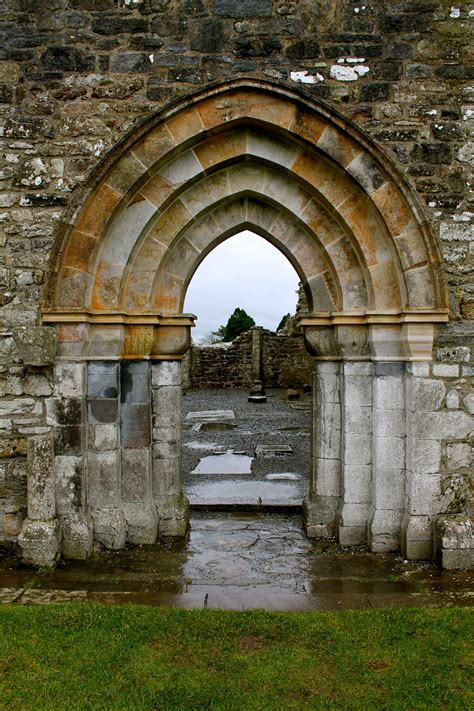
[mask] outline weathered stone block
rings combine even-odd
[[[465,413],[460,411],[448,411],[444,412],[415,412],[412,416],[412,436],[416,439],[446,439],[450,438],[459,439],[465,439],[474,429],[474,423],[471,417]]]
[[[378,438],[391,437],[402,437],[405,435],[406,425],[406,419],[405,410],[390,410],[384,409],[382,410],[377,408],[373,410],[373,434]]]
[[[155,388],[159,388],[163,386],[176,386],[181,387],[182,383],[181,370],[181,361],[159,361],[161,362],[152,363],[152,386]]]
[[[155,506],[150,502],[130,502],[124,501],[122,505],[125,518],[127,522],[127,539],[129,543],[136,545],[150,545],[156,542],[158,531],[158,517]]]
[[[433,364],[433,375],[441,377],[459,377],[459,365],[453,364],[435,363],[437,364]]]
[[[465,467],[470,467],[473,459],[473,453],[471,445],[466,443],[454,443],[452,444],[448,444],[446,449],[447,459],[447,465],[450,470],[454,470]]]
[[[169,537],[181,537],[185,535],[189,526],[189,501],[181,494],[173,496],[168,496],[157,501],[156,500],[158,520],[158,532],[160,536]]]
[[[99,507],[110,508],[114,506],[118,507],[120,502],[119,491],[119,475],[120,471],[119,454],[117,451],[109,452],[100,452],[88,451],[87,456],[88,488],[89,496],[89,500],[94,507]]]
[[[84,363],[64,362],[59,362],[55,363],[54,372],[54,395],[65,398],[79,398],[84,396],[85,392],[86,367]]]
[[[88,389],[87,393],[89,398],[105,398],[110,399],[117,398],[119,392],[118,387],[119,364],[115,362],[98,361],[98,362],[88,362]]]
[[[22,559],[25,564],[41,567],[54,567],[58,561],[60,556],[61,534],[57,520],[42,521],[38,520],[31,521],[28,517],[25,521],[20,535],[18,541],[22,554]]]
[[[326,459],[316,458],[313,463],[315,474],[314,494],[323,497],[338,497],[340,493],[341,466],[339,459]]]
[[[343,491],[344,505],[349,504],[370,503],[371,499],[371,467],[366,465],[358,466],[353,466],[345,464],[344,469],[344,474]]]
[[[43,366],[52,364],[55,358],[57,349],[57,337],[56,330],[50,327],[36,326],[18,326],[13,329],[13,338],[17,347],[19,356],[25,365],[39,366]]]
[[[351,407],[349,403],[344,409],[344,431],[348,434],[370,434],[372,430],[372,409],[369,407]]]
[[[412,471],[416,473],[423,474],[435,473],[440,471],[441,448],[441,442],[438,440],[412,440],[410,437],[407,441],[407,467]]]
[[[404,469],[405,465],[405,437],[393,437],[377,438],[373,439],[373,451],[372,460],[375,466],[382,469]]]
[[[246,18],[265,17],[271,15],[272,5],[271,0],[238,0],[213,0],[213,14],[233,18]]]
[[[426,560],[431,559],[433,551],[432,534],[432,524],[430,516],[417,516],[406,514],[402,522],[401,531],[401,547],[402,553],[408,560]]]
[[[61,553],[65,559],[82,560],[86,559],[91,555],[93,548],[93,533],[92,520],[84,515],[70,516],[61,517],[60,524],[62,535]]]
[[[56,511],[59,516],[69,516],[83,507],[85,493],[83,484],[84,474],[84,460],[83,456],[56,456],[54,460],[54,471],[55,489]]]
[[[462,514],[458,515],[442,515],[437,517],[435,528],[435,548],[436,556],[443,568],[450,569],[460,569],[471,570],[474,566],[474,534],[472,522],[468,516]]]
[[[28,518],[32,520],[47,521],[55,517],[55,501],[53,461],[53,438],[49,431],[47,434],[29,437],[27,451],[28,481]]]
[[[95,508],[91,507],[91,514],[94,526],[94,540],[109,550],[118,550],[124,547],[126,542],[126,522],[121,509],[115,508]]]
[[[150,495],[150,478],[151,460],[149,451],[146,449],[127,449],[122,451],[121,456],[121,491],[123,501],[134,502],[145,502]]]
[[[408,512],[414,516],[430,516],[439,512],[441,503],[441,476],[439,472],[431,473],[426,473],[412,472],[408,475],[407,484],[407,493],[409,501]]]
[[[371,435],[357,435],[346,433],[344,437],[344,448],[343,455],[344,465],[370,465],[371,463],[372,440]]]
[[[118,445],[118,427],[114,424],[97,424],[89,426],[89,446],[96,450],[115,450]]]

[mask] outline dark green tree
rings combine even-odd
[[[233,340],[242,333],[255,326],[255,322],[253,318],[246,313],[244,309],[237,307],[232,314],[224,328],[223,337],[224,335],[224,341],[229,341]],[[217,332],[221,332],[219,328]]]
[[[277,332],[284,328],[287,322],[290,317],[290,313],[286,313],[282,318],[276,330]]]

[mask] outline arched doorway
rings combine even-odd
[[[188,282],[198,265],[220,240],[247,228],[269,240],[289,258],[304,285],[309,310],[299,318],[315,363],[314,423],[310,485],[306,505],[306,526],[309,536],[327,535],[335,531],[343,543],[368,542],[374,551],[408,547],[420,489],[411,486],[410,452],[417,446],[408,428],[410,362],[430,360],[434,324],[447,319],[446,295],[440,274],[438,250],[416,199],[389,161],[356,127],[328,108],[288,89],[257,80],[239,80],[203,91],[183,102],[177,102],[146,123],[117,148],[90,183],[90,191],[58,239],[50,291],[43,309],[43,322],[57,327],[59,344],[56,372],[58,403],[51,403],[51,421],[57,433],[55,465],[60,483],[57,507],[64,556],[86,557],[94,540],[112,549],[127,542],[152,542],[158,534],[183,535],[189,518],[180,480],[180,362],[188,347],[193,316],[181,312]]]

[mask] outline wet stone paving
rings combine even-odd
[[[266,403],[248,403],[248,390],[240,389],[227,390],[191,390],[183,398],[183,427],[182,468],[186,493],[192,506],[211,506],[274,509],[300,507],[308,487],[308,470],[310,455],[310,395],[301,395],[297,409],[288,401],[284,390],[268,390]]]
[[[39,604],[73,601],[93,601],[105,603],[135,603],[189,608],[210,607],[225,609],[311,610],[360,609],[368,607],[473,605],[472,574],[442,571],[434,565],[407,562],[395,555],[372,554],[360,549],[343,549],[331,541],[310,542],[304,535],[299,515],[226,512],[212,514],[201,512],[192,515],[190,533],[185,541],[163,541],[153,546],[131,547],[116,553],[96,553],[89,561],[70,561],[61,563],[55,571],[39,573],[18,564],[12,555],[5,554],[0,559],[0,603]]]
[[[472,573],[441,571],[434,563],[411,563],[394,554],[373,554],[362,548],[344,548],[329,540],[309,541],[302,530],[301,502],[306,493],[310,437],[309,398],[300,398],[297,408],[290,406],[282,391],[269,391],[267,403],[247,404],[247,391],[193,391],[184,397],[182,466],[186,492],[192,503],[191,528],[185,540],[160,540],[156,545],[130,547],[118,552],[97,552],[87,561],[62,561],[54,571],[36,571],[20,564],[13,551],[0,548],[0,603],[43,604],[76,601],[94,601],[106,604],[136,603],[190,608],[209,607],[225,609],[312,610],[358,609],[376,607],[473,605],[474,599]],[[223,416],[214,414],[219,410],[227,411]]]

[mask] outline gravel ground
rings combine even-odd
[[[263,404],[248,403],[248,390],[241,389],[217,390],[190,390],[183,396],[183,426],[182,468],[185,486],[215,482],[221,486],[223,482],[235,481],[238,488],[239,482],[265,482],[265,488],[271,486],[265,479],[267,474],[291,472],[299,476],[298,488],[304,497],[306,492],[310,457],[310,395],[303,396],[297,401],[288,402],[284,390],[275,389],[267,391],[267,402]],[[228,477],[224,472],[212,475],[191,474],[202,458],[210,455],[219,450],[230,450],[253,457],[251,474]],[[235,415],[234,428],[223,431],[193,431],[185,417],[189,412],[202,410],[233,410]],[[290,445],[293,450],[292,454],[270,457],[255,457],[256,445]],[[289,486],[288,482],[272,482],[276,490]]]

